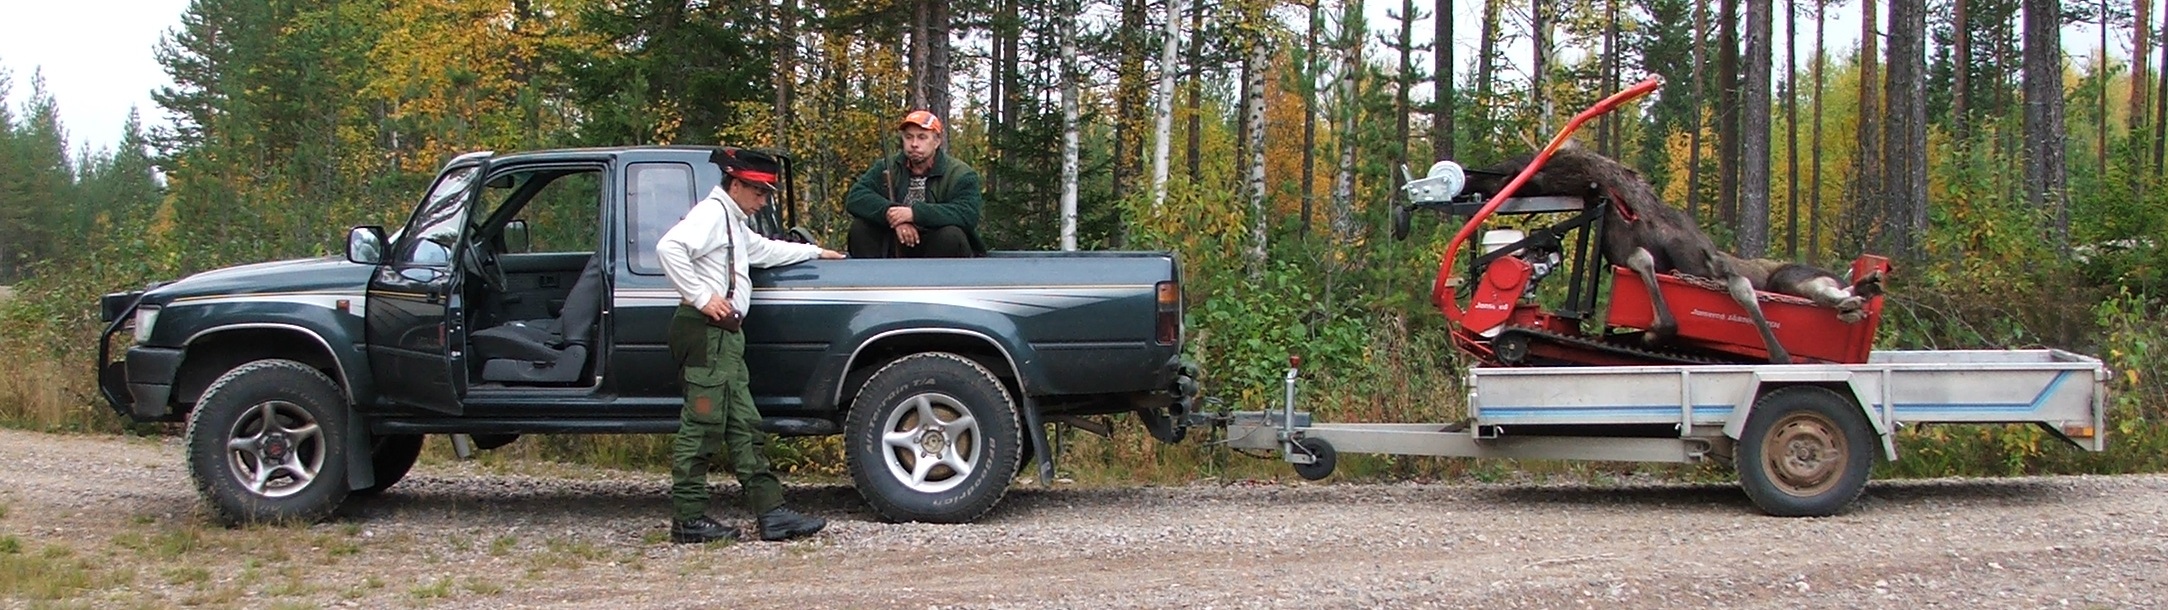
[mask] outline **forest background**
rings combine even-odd
[[[1401,168],[1447,158],[1478,166],[1530,148],[1589,102],[1650,75],[1665,79],[1659,92],[1584,129],[1582,143],[1635,165],[1730,249],[1839,267],[1863,251],[1899,261],[1878,348],[2061,348],[2100,356],[2114,369],[2110,451],[2083,455],[2028,427],[1906,429],[1907,458],[1883,475],[2168,470],[2168,333],[2160,323],[2168,281],[2168,182],[2163,172],[2168,114],[2168,12],[2150,0],[1469,0],[1453,1],[1327,0],[760,0],[194,0],[156,51],[173,84],[152,94],[165,120],[130,120],[113,148],[74,147],[40,76],[0,72],[0,287],[0,359],[18,363],[0,382],[0,424],[46,430],[159,432],[126,425],[94,397],[95,296],[225,265],[337,253],[348,225],[398,225],[435,169],[458,152],[570,146],[725,143],[786,149],[798,160],[796,218],[832,243],[843,236],[842,191],[880,153],[894,150],[893,123],[905,108],[931,107],[950,123],[950,152],[977,166],[986,181],[985,233],[996,249],[1157,249],[1177,251],[1185,268],[1190,348],[1219,404],[1253,409],[1272,400],[1288,353],[1309,361],[1308,406],[1330,421],[1439,421],[1459,415],[1464,368],[1426,294],[1453,223],[1424,217],[1404,242],[1388,237]],[[1221,451],[1127,436],[1075,439],[1065,465],[1104,480],[1179,481],[1234,466]],[[663,438],[570,437],[515,444],[516,455],[647,467],[661,463]],[[1495,474],[1500,466],[1439,459],[1370,459],[1342,466],[1343,476],[1427,477]],[[841,463],[831,439],[783,443],[785,468],[834,473]],[[2072,28],[2099,32],[2093,52],[2066,52],[2060,38]]]

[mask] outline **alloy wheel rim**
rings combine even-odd
[[[889,474],[911,490],[924,493],[939,493],[960,486],[980,465],[984,450],[978,423],[960,401],[949,395],[937,393],[923,393],[906,398],[891,410],[882,428],[881,451]]]
[[[270,400],[249,407],[235,422],[229,432],[226,447],[230,475],[249,492],[268,498],[280,498],[298,493],[309,486],[320,473],[328,453],[327,443],[320,424],[305,409],[294,403],[282,400]]]

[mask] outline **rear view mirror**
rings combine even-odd
[[[379,226],[355,226],[349,231],[345,252],[348,261],[361,264],[373,265],[382,263],[385,240],[383,229]]]
[[[520,219],[515,219],[506,223],[501,234],[501,242],[504,253],[528,253],[531,248],[531,238],[527,221]]]

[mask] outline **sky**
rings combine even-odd
[[[150,98],[150,91],[171,82],[154,58],[153,49],[166,31],[177,26],[189,0],[0,0],[0,68],[9,74],[12,87],[4,96],[19,118],[21,105],[31,96],[33,73],[42,73],[48,90],[56,100],[71,148],[109,149],[119,142],[130,107],[137,108],[147,126],[166,122]]]
[[[4,98],[17,109],[30,96],[33,73],[41,73],[58,104],[71,148],[107,149],[118,143],[129,108],[138,109],[146,125],[161,125],[167,120],[151,100],[150,91],[171,83],[155,60],[153,50],[167,31],[177,26],[189,0],[0,0],[0,67],[11,75],[12,87]],[[1849,5],[1830,12],[1829,44],[1833,54],[1849,47],[1858,35],[1857,7]],[[1460,0],[1457,20],[1460,57],[1470,57],[1475,49],[1480,2]],[[2075,62],[2088,63],[2098,44],[2098,29],[2081,25],[2064,29],[2065,48]],[[1368,0],[1365,11],[1373,32],[1395,27],[1386,11],[1398,12],[1400,3],[1390,0]],[[1802,66],[1809,60],[1812,30],[1811,16],[1801,23]],[[1416,24],[1416,44],[1428,45],[1430,26],[1427,19]],[[2126,57],[2128,41],[2112,38],[2110,54]],[[1426,14],[1435,0],[1417,0],[1418,9]],[[1511,53],[1514,61],[1525,62],[1526,49]],[[1775,29],[1781,38],[1783,23],[1779,19]]]

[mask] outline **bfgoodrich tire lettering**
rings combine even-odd
[[[269,359],[246,363],[227,372],[210,385],[189,418],[185,445],[192,479],[216,519],[227,524],[312,522],[327,516],[348,494],[345,451],[346,407],[338,387],[322,373],[297,361]]]
[[[874,509],[889,520],[960,524],[977,519],[999,502],[1021,459],[1020,429],[1014,402],[1004,385],[988,370],[965,357],[937,352],[910,355],[884,366],[870,378],[857,395],[847,420],[847,457],[856,488]]]

